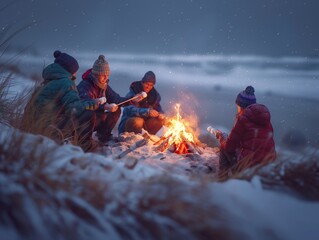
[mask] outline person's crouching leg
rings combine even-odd
[[[138,133],[142,133],[142,129],[144,124],[144,119],[139,117],[132,117],[128,119],[127,120],[125,126],[125,131],[128,132],[133,132],[137,134]]]
[[[103,113],[105,116],[103,121],[100,121],[99,117],[100,119],[101,114],[97,114],[97,124],[96,128],[97,136],[100,142],[104,143],[112,139],[113,138],[112,131],[114,128],[121,114],[121,108],[118,108],[118,110],[114,112],[110,112],[106,114],[104,113]]]
[[[161,120],[158,118],[150,118],[145,121],[145,127],[144,125],[145,131],[146,129],[149,133],[154,135],[162,128],[163,124],[162,120]]]

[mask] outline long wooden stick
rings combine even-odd
[[[116,105],[118,105],[119,106],[125,103],[140,97],[140,95],[135,95],[135,96],[122,102]]]
[[[146,144],[147,144],[149,137],[147,135],[143,135],[144,138],[136,142],[126,150],[121,153],[115,157],[115,159],[119,159],[124,157],[125,156],[129,153],[140,147],[145,145]]]
[[[123,105],[123,104],[133,100],[137,98],[140,98],[142,95],[143,99],[148,96],[147,95],[145,92],[140,92],[142,93],[137,94],[133,97],[122,102],[116,105],[119,106]],[[105,113],[106,111],[106,113],[110,111],[106,110],[104,110]]]

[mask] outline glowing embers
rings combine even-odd
[[[176,104],[175,107],[176,113],[176,117],[167,120],[167,128],[165,132],[160,141],[161,141],[160,145],[156,148],[162,152],[167,149],[172,152],[179,154],[194,153],[199,152],[194,141],[194,135],[190,132],[191,130],[188,123],[181,118],[180,111],[180,104]]]

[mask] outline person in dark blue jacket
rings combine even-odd
[[[44,80],[42,84],[35,90],[25,109],[21,129],[35,134],[41,134],[56,140],[64,140],[64,138],[77,136],[76,142],[82,147],[84,151],[89,151],[93,149],[94,145],[92,137],[94,122],[95,120],[92,111],[86,111],[80,98],[74,81],[79,67],[77,60],[66,53],[63,53],[57,50],[54,54],[55,61],[44,69],[42,75]]]
[[[161,98],[160,94],[157,91],[154,86],[156,82],[156,75],[151,71],[147,71],[141,81],[137,81],[133,82],[130,86],[129,92],[126,97],[130,98],[139,93],[143,91],[147,93],[147,97],[137,102],[132,102],[135,104],[128,106],[124,107],[123,114],[118,127],[119,134],[124,132],[128,132],[141,133],[143,128],[147,131],[152,134],[156,134],[160,130],[163,125],[164,113],[160,104]]]
[[[121,112],[121,108],[117,104],[127,100],[127,97],[122,97],[117,93],[108,85],[110,72],[109,64],[106,60],[104,55],[100,55],[94,63],[92,68],[88,69],[82,76],[82,80],[77,87],[81,98],[84,104],[86,109],[93,110],[96,115],[96,122],[94,130],[95,130],[99,141],[104,143],[112,138],[112,131],[116,124],[120,116]],[[126,104],[130,104],[129,102]]]

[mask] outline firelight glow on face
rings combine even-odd
[[[144,92],[148,93],[153,89],[154,85],[152,82],[142,82],[142,84]]]

